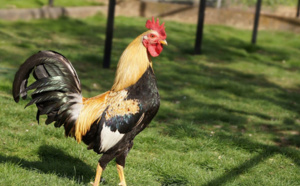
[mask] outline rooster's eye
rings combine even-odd
[[[150,38],[154,38],[156,36],[154,34],[150,34]]]

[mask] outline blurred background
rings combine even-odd
[[[107,10],[108,0],[73,0],[75,1],[67,0],[30,0],[26,1],[16,0],[6,1],[2,0],[0,7],[2,9],[9,9],[14,13],[0,13],[2,19],[16,20],[19,19],[29,19],[33,18],[48,17],[56,18],[63,14],[73,17],[84,17],[93,15],[99,11],[107,15]],[[190,23],[196,23],[198,15],[198,7],[199,0],[120,0],[116,2],[116,11],[115,15],[148,17],[157,16],[168,20],[172,20]],[[254,13],[257,0],[207,0],[206,4],[207,6],[205,18],[205,24],[220,24],[249,29],[253,27]],[[296,26],[300,23],[297,18],[298,0],[262,0],[261,15],[259,27],[261,29],[293,30],[298,32],[299,28]],[[19,8],[41,8],[45,11],[28,11],[27,15],[25,12],[19,13],[12,11]],[[48,6],[56,7],[56,12],[53,10],[46,10]],[[58,8],[59,7],[78,7],[76,8],[65,8],[64,11]],[[86,8],[78,8],[84,6]]]
[[[256,0],[207,0],[201,55],[194,55],[194,51],[199,5],[199,1],[178,0],[168,1],[157,1],[117,0],[116,5],[110,69],[103,69],[107,22],[109,0],[53,0],[50,4],[48,0],[0,0],[0,185],[73,185],[77,186],[88,185],[94,180],[96,164],[99,158],[94,152],[86,150],[86,144],[77,144],[75,140],[64,137],[64,129],[44,125],[45,117],[41,117],[40,126],[35,119],[37,110],[34,106],[24,109],[29,99],[15,103],[12,97],[12,83],[16,72],[21,64],[30,56],[40,50],[54,50],[60,52],[71,61],[79,76],[84,97],[92,97],[109,90],[112,86],[119,57],[130,42],[146,30],[145,25],[146,20],[152,17],[159,17],[161,22],[165,22],[168,44],[158,58],[153,58],[153,65],[161,98],[161,105],[157,115],[149,126],[135,138],[135,144],[128,157],[125,172],[128,185],[152,185],[156,186],[179,185],[264,185],[268,186],[299,185],[300,175],[300,42],[300,20],[297,16],[298,0],[262,0],[261,13],[256,45],[251,44],[251,40]],[[104,185],[117,185],[119,180],[114,163],[110,163],[103,175],[105,179]]]

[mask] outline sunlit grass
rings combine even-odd
[[[40,8],[44,6],[48,6],[49,0],[6,0],[0,0],[0,9],[4,9],[23,8]],[[97,0],[54,0],[54,6],[60,7],[61,6],[65,7],[70,6],[86,6],[103,5],[103,3],[102,3]]]
[[[300,86],[299,60],[300,52],[300,35],[288,32],[259,31],[257,47],[250,44],[251,31],[221,26],[205,26],[202,56],[192,55],[195,36],[196,25],[192,25],[166,21],[169,46],[165,47],[161,55],[152,59],[161,97],[161,106],[157,116],[147,129],[136,137],[134,146],[128,157],[125,172],[128,185],[298,185],[300,178],[299,132],[300,126],[299,114]],[[99,15],[88,19],[79,19],[37,20],[25,22],[0,22],[0,125],[1,129],[0,142],[0,185],[87,185],[93,180],[99,155],[91,151],[87,151],[85,144],[77,144],[75,140],[63,136],[63,128],[58,129],[51,125],[37,124],[35,120],[35,107],[23,109],[27,101],[22,101],[18,104],[14,103],[11,94],[11,86],[16,70],[25,59],[37,51],[49,49],[58,51],[71,60],[79,75],[85,97],[95,96],[111,88],[118,59],[127,44],[146,29],[144,26],[146,19],[117,17],[115,23],[112,63],[109,70],[102,68],[106,20],[104,16]],[[119,181],[115,165],[112,161],[103,174],[106,185],[117,185]]]

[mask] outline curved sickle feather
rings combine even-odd
[[[30,57],[21,65],[19,69],[15,75],[15,78],[13,84],[13,91],[12,91],[15,102],[19,102],[21,96],[24,100],[27,96],[27,91],[26,89],[29,75],[36,66],[50,62],[55,62],[53,61],[60,62],[65,67],[73,74],[74,78],[72,78],[77,86],[77,90],[73,93],[81,93],[81,88],[79,79],[77,74],[70,62],[62,55],[56,52],[52,51],[41,51],[36,54],[35,54]],[[47,72],[40,72],[39,76],[48,77],[48,76]]]

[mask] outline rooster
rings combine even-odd
[[[97,153],[102,155],[98,162],[95,179],[93,185],[99,185],[100,180],[102,173],[110,161],[115,159],[120,180],[120,185],[126,185],[123,169],[125,165],[126,158],[133,145],[133,141],[136,135],[140,133],[151,121],[158,111],[160,103],[160,99],[153,69],[151,57],[157,57],[163,51],[163,45],[167,45],[164,23],[160,25],[158,18],[156,22],[152,16],[152,20],[147,20],[146,26],[149,30],[140,35],[129,44],[121,56],[117,68],[114,83],[110,90],[97,96],[89,98],[83,97],[81,93],[81,85],[77,73],[68,59],[62,55],[54,51],[41,51],[28,58],[20,67],[15,76],[13,84],[13,96],[15,101],[18,102],[20,98],[26,99],[28,90],[34,90],[31,95],[32,99],[25,107],[36,103],[37,109],[37,113],[36,118],[39,123],[39,115],[47,115],[46,124],[54,123],[55,127],[59,127],[64,126],[66,136],[74,137],[79,144],[82,141],[88,145],[88,149],[92,149]],[[36,81],[27,87],[27,84],[31,71]]]

